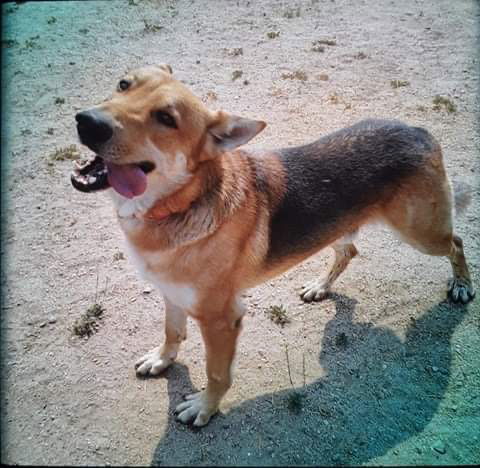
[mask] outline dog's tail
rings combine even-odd
[[[467,183],[463,182],[459,182],[455,181],[457,182],[453,182],[453,188],[455,211],[456,215],[462,215],[466,210],[471,201],[471,192],[472,192],[471,188]]]

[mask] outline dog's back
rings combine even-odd
[[[423,129],[408,126],[400,122],[388,120],[366,120],[326,136],[308,145],[280,150],[279,158],[285,172],[285,191],[271,218],[270,227],[271,238],[268,258],[275,262],[282,257],[313,251],[322,238],[327,245],[341,232],[354,230],[368,217],[372,216],[377,204],[386,202],[394,193],[403,180],[417,173],[425,160],[438,146],[431,135]]]

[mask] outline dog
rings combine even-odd
[[[334,282],[357,253],[353,240],[361,225],[379,220],[389,226],[406,242],[425,254],[448,257],[454,271],[448,294],[454,302],[468,303],[474,296],[461,238],[453,232],[454,193],[444,168],[440,146],[426,130],[391,120],[365,120],[302,146],[272,151],[254,152],[238,149],[264,129],[267,123],[210,110],[180,82],[174,78],[170,65],[142,67],[121,79],[112,98],[75,116],[80,141],[95,153],[94,158],[82,164],[77,163],[70,179],[74,187],[84,193],[109,189],[120,225],[126,238],[131,258],[144,278],[156,286],[165,298],[165,344],[150,351],[135,363],[137,375],[157,375],[172,364],[186,335],[187,314],[198,322],[205,345],[207,382],[205,390],[190,396],[175,409],[180,422],[204,426],[217,411],[221,400],[232,384],[231,369],[244,312],[239,296],[243,291],[282,273],[330,244],[335,252],[333,264],[326,276],[304,287],[300,296],[306,301],[318,301],[327,296]],[[459,193],[457,205],[465,205],[466,195]]]

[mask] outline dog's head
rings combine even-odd
[[[72,184],[79,190],[86,192],[101,190],[111,187],[123,197],[130,198],[142,195],[149,185],[156,184],[159,195],[165,195],[186,183],[202,162],[217,157],[220,153],[234,149],[250,140],[265,127],[266,123],[230,115],[222,111],[212,112],[181,83],[172,76],[172,69],[168,64],[143,68],[130,73],[119,81],[113,97],[108,101],[76,115],[77,127],[81,142],[95,152],[96,157],[82,166],[78,165],[72,176]]]

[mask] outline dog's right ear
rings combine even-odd
[[[266,122],[254,120],[232,115],[222,111],[219,111],[215,113],[211,123],[207,131],[206,158],[214,156],[219,153],[235,149],[249,141],[264,129],[266,125]]]
[[[170,74],[173,74],[173,71],[171,66],[167,64],[165,64],[161,63],[163,64],[158,64],[157,67]]]

